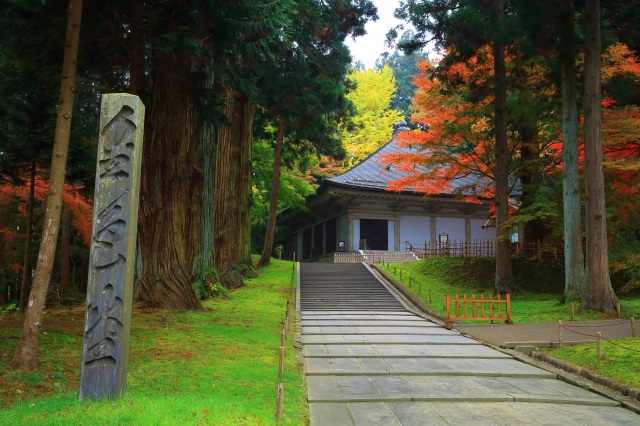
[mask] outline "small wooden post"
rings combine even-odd
[[[574,314],[575,316],[574,303],[575,302],[571,302],[571,321],[574,321],[575,319]]]
[[[620,302],[617,302],[616,307],[617,315],[620,320],[621,317],[621,306]]]
[[[284,347],[280,347],[280,351],[279,368],[279,377],[282,379],[284,371],[284,359],[285,349]]]
[[[559,334],[558,345],[561,349],[563,347],[562,336],[562,320],[558,320],[558,332]]]
[[[635,318],[633,317],[630,318],[631,326],[631,335],[632,337],[636,337],[636,331]]]
[[[445,296],[445,315],[446,319],[445,322],[445,326],[447,329],[451,329],[453,325],[453,321],[450,320],[451,315],[450,310],[450,294],[447,293]]]
[[[412,284],[412,278],[413,277],[409,276],[409,288],[411,288]]]
[[[432,303],[432,293],[431,289],[428,289],[429,301],[431,305]]]
[[[278,421],[282,418],[283,402],[283,396],[284,390],[283,383],[279,383],[278,385],[277,392],[277,408],[276,417]]]
[[[596,333],[597,337],[597,359],[600,360],[602,359],[601,342],[601,332],[598,332]]]

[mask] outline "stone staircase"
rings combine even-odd
[[[385,311],[405,311],[404,307],[371,273],[363,264],[346,264],[302,263],[300,275],[301,282],[300,295],[300,310],[305,311],[360,311],[364,310]]]
[[[300,267],[299,298],[300,337],[307,385],[311,426],[353,426],[484,425],[605,425],[639,424],[637,414],[619,407],[620,403],[556,379],[556,374],[520,361],[510,355],[490,348],[453,330],[448,330],[411,312],[405,302],[401,302],[362,264],[301,263]]]

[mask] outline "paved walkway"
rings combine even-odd
[[[557,347],[559,338],[559,328],[557,323],[527,323],[506,325],[502,324],[462,324],[456,323],[455,328],[464,333],[488,343],[498,346],[512,348],[518,345],[528,345],[533,344],[538,347]],[[562,339],[564,343],[596,341],[596,332],[601,332],[601,336],[606,339],[614,339],[631,337],[632,333],[631,324],[629,320],[616,319],[610,320],[575,322],[567,321],[563,322]]]
[[[300,311],[304,361],[312,426],[330,425],[497,425],[532,424],[575,425],[640,425],[640,415],[619,407],[619,403],[556,379],[554,374],[519,361],[499,351],[494,350],[453,330],[448,330],[413,313],[405,302],[394,297],[395,303],[386,297],[391,294],[384,284],[374,279],[364,265],[343,265],[302,263],[298,306]],[[371,308],[367,300],[377,305]]]

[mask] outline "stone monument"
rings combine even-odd
[[[139,190],[145,107],[137,96],[126,94],[109,94],[102,97],[94,204],[91,255],[90,259],[79,399],[90,398],[94,400],[116,397],[125,392],[128,361],[137,225]]]

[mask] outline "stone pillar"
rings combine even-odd
[[[79,399],[89,398],[95,400],[116,397],[125,392],[129,347],[133,280],[134,276],[140,175],[145,107],[137,96],[125,94],[109,94],[102,97],[93,219],[92,242],[90,259]]]

